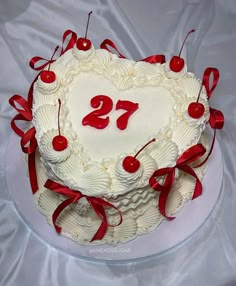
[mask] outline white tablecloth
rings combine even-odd
[[[236,111],[235,78],[236,62],[235,58],[236,44],[236,0],[149,0],[145,1],[117,0],[40,0],[1,0],[0,5],[0,57],[1,61],[0,80],[0,285],[6,286],[21,285],[47,286],[62,285],[133,285],[179,285],[184,286],[194,285],[236,286],[236,192],[235,184],[236,138]],[[50,58],[55,46],[60,43],[63,32],[68,29],[74,30],[80,35],[84,36],[87,14],[91,9],[93,12],[88,35],[96,48],[106,38],[113,40],[124,55],[137,60],[156,53],[164,53],[168,57],[178,53],[182,40],[188,31],[195,27],[195,35],[190,38],[182,54],[187,60],[189,70],[195,72],[200,79],[204,70],[207,66],[219,67],[221,78],[216,90],[210,101],[212,107],[222,110],[225,115],[225,128],[216,134],[223,154],[224,170],[224,178],[221,197],[216,207],[207,221],[194,235],[183,244],[170,252],[155,259],[141,263],[129,263],[120,265],[104,264],[96,264],[79,259],[57,250],[42,241],[25,225],[17,214],[7,191],[4,172],[6,168],[4,158],[10,132],[10,120],[15,113],[8,103],[8,99],[15,93],[26,97],[28,88],[36,74],[28,66],[29,59],[35,55]]]

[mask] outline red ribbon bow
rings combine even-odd
[[[212,129],[214,129],[214,133],[211,146],[209,150],[208,154],[204,160],[199,164],[193,167],[196,168],[201,167],[201,166],[205,164],[205,163],[209,158],[212,153],[215,141],[216,135],[216,130],[218,129],[222,129],[224,125],[224,116],[222,112],[218,110],[211,108],[210,109],[210,114],[209,123]]]
[[[61,51],[60,56],[64,54],[64,53],[72,48],[73,48],[76,43],[77,39],[77,35],[74,31],[68,30],[66,30],[63,35],[62,40],[62,47]],[[66,42],[67,40],[68,42],[65,48],[63,48],[63,47]]]
[[[210,98],[218,83],[219,79],[219,74],[220,76],[218,69],[210,67],[208,67],[204,72],[202,80],[207,92],[208,99],[210,99]],[[224,117],[222,112],[218,110],[211,108],[210,109],[210,115],[209,122],[210,126],[214,129],[222,129],[224,125]],[[210,86],[210,82],[211,74],[213,77],[213,81],[211,87]]]
[[[29,155],[28,158],[29,175],[30,181],[31,186],[33,194],[38,190],[38,186],[37,179],[35,161],[35,154],[37,146],[37,141],[35,137],[36,131],[34,127],[30,128],[29,130],[25,132],[16,125],[16,121],[21,120],[19,121],[24,121],[29,122],[33,119],[32,114],[31,108],[29,104],[22,96],[18,95],[13,95],[9,100],[10,105],[14,107],[19,113],[15,115],[11,122],[11,126],[12,128],[15,132],[17,134],[21,137],[21,147],[23,152]],[[21,107],[23,108],[21,109],[20,109],[17,105]],[[31,87],[29,93],[29,95],[31,91]],[[33,83],[31,86],[32,87]]]
[[[53,55],[50,60],[37,56],[34,57],[30,59],[29,66],[33,69],[37,71],[41,71],[42,70],[48,65],[54,62],[55,60],[52,59],[57,50],[58,50],[59,46],[57,46],[54,51]],[[41,61],[45,62],[44,63],[38,66],[35,65]]]
[[[208,99],[210,98],[218,83],[220,74],[218,69],[211,67],[209,67],[205,69],[202,80],[205,87],[207,93]],[[210,88],[210,80],[212,74],[213,78],[212,86]]]
[[[62,40],[62,46],[60,54],[60,56],[64,54],[65,52],[74,47],[75,44],[77,39],[77,34],[74,32],[70,30],[66,30],[63,35]],[[29,63],[29,64],[31,68],[37,71],[41,71],[48,65],[49,65],[55,61],[55,60],[52,59],[59,47],[58,45],[55,49],[53,54],[50,60],[38,56],[32,57]],[[31,106],[32,108],[33,96],[33,86],[37,79],[40,74],[40,72],[36,77],[31,86],[29,90],[28,97],[29,106]],[[35,65],[41,61],[45,62],[44,63],[38,66]],[[68,43],[64,49],[63,47],[66,42]]]
[[[169,219],[174,219],[174,217],[167,216],[166,211],[166,205],[168,196],[171,189],[174,183],[175,177],[175,170],[176,168],[190,175],[196,179],[196,182],[192,198],[193,200],[202,194],[202,186],[201,182],[194,171],[189,165],[191,163],[203,156],[206,150],[202,144],[198,144],[191,147],[184,152],[178,159],[174,167],[169,167],[156,170],[150,178],[149,183],[152,188],[157,191],[160,191],[159,202],[159,210],[161,214],[165,217]],[[163,185],[158,182],[157,178],[162,176],[166,176]]]
[[[32,112],[30,107],[28,103],[22,96],[18,95],[13,95],[9,100],[10,105],[14,107],[19,113],[15,115],[11,122],[11,126],[12,128],[15,132],[17,134],[21,137],[21,143],[22,151],[25,153],[29,154],[34,153],[37,147],[37,142],[35,136],[36,131],[34,127],[30,128],[29,130],[25,132],[16,125],[15,121],[21,120],[25,121],[29,121],[28,122],[32,120]],[[22,109],[18,108],[16,104],[17,104],[22,107]]]
[[[44,186],[51,191],[70,197],[64,201],[57,207],[52,216],[52,220],[55,228],[58,233],[62,232],[61,231],[61,227],[56,224],[56,221],[59,215],[63,210],[66,207],[72,203],[76,202],[83,197],[85,197],[97,215],[102,221],[100,226],[95,234],[91,240],[91,241],[95,240],[99,240],[103,238],[107,230],[108,225],[109,226],[114,227],[120,225],[122,222],[122,217],[121,213],[117,207],[106,201],[101,198],[87,196],[82,194],[81,192],[73,190],[69,188],[51,180],[47,180]],[[115,225],[112,225],[108,223],[106,214],[104,206],[105,207],[110,207],[115,209],[118,211],[120,218],[119,223]]]
[[[63,35],[62,40],[62,47],[61,49],[60,56],[70,49],[73,48],[76,43],[77,38],[77,34],[74,32],[70,30],[66,30]],[[58,50],[59,46],[58,45],[55,49],[53,54],[50,60],[37,56],[33,57],[30,61],[29,64],[31,68],[37,71],[43,70],[46,66],[54,62],[56,60],[52,60],[53,57],[57,50]],[[46,63],[44,63],[38,66],[35,65],[41,61],[42,61]],[[65,48],[63,48],[64,44],[67,42],[68,40],[68,42]]]
[[[104,49],[110,52],[111,52],[110,48],[109,47],[113,48],[118,54],[120,58],[127,58],[122,54],[121,54],[115,44],[110,39],[106,39],[100,44],[101,49]],[[165,57],[164,55],[156,55],[158,54],[147,57],[139,61],[143,61],[151,63],[151,64],[156,63],[161,63],[161,64],[166,62]]]
[[[214,133],[211,146],[207,156],[206,157],[201,163],[194,167],[195,168],[202,166],[209,158],[212,153],[215,141],[216,135],[216,130],[218,129],[222,129],[224,125],[224,117],[223,113],[219,110],[214,109],[210,107],[210,114],[209,123],[212,129],[214,129]],[[205,87],[208,99],[211,97],[218,83],[220,74],[219,73],[218,69],[210,67],[208,67],[204,72],[202,81]],[[213,77],[212,85],[210,87],[211,74]]]

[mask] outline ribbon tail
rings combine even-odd
[[[107,223],[106,219],[103,219],[101,224],[99,228],[91,240],[91,242],[95,240],[101,240],[104,236],[107,230]]]
[[[24,134],[24,132],[17,126],[15,121],[21,120],[22,121],[26,121],[25,116],[24,118],[22,114],[18,114],[16,115],[15,115],[13,119],[11,121],[11,127],[14,132],[19,136],[22,137]]]
[[[61,51],[60,56],[64,54],[64,53],[70,49],[72,49],[76,43],[77,39],[77,35],[74,31],[70,30],[66,30],[63,35],[62,40],[62,47]],[[68,42],[65,48],[63,48],[64,44],[67,40]]]
[[[95,203],[91,200],[89,200],[89,202],[95,211],[98,216],[102,219],[102,221],[97,231],[91,240],[92,241],[97,240],[101,240],[104,236],[107,230],[108,224],[105,210],[103,206]]]
[[[38,183],[36,169],[36,161],[35,163],[36,152],[35,152],[28,155],[28,165],[29,173],[30,183],[33,195],[34,194],[37,192],[38,188]]]
[[[123,59],[127,58],[122,54],[119,51],[115,44],[110,39],[106,39],[100,44],[100,48],[103,49],[104,49],[112,53],[112,51],[107,47],[110,47],[114,49],[118,54],[120,58],[125,58]]]
[[[66,207],[75,201],[74,197],[69,197],[71,198],[67,199],[60,204],[55,210],[52,215],[52,218],[53,224],[57,232],[57,233],[61,233],[62,228],[59,226],[58,226],[56,222],[58,217],[65,207]]]
[[[200,166],[204,165],[211,155],[213,150],[216,136],[216,129],[214,129],[214,134],[210,149],[208,154],[204,160],[202,162],[195,166],[193,167],[195,168],[202,167]]]
[[[30,87],[28,93],[28,97],[27,101],[28,99],[28,104],[30,108],[32,108],[33,100],[33,95],[34,85],[38,78],[40,74],[40,72],[35,78]]]
[[[170,220],[172,220],[176,217],[169,216],[167,215],[166,210],[166,205],[168,197],[169,194],[171,189],[167,189],[166,191],[162,191],[160,194],[159,199],[159,205],[158,205],[160,213],[166,218]]]
[[[21,139],[21,143],[22,151],[27,154],[34,153],[37,147],[37,141],[35,137],[36,131],[34,127],[30,128],[28,131],[24,133]],[[29,144],[29,146],[25,146],[28,144]]]
[[[196,179],[196,181],[194,191],[192,196],[192,200],[196,198],[202,194],[202,184],[197,175],[191,167],[187,165],[183,165],[185,166],[178,166],[179,169],[187,173]]]
[[[112,204],[100,198],[95,197],[91,197],[93,198],[89,198],[93,200],[93,203],[99,206],[104,207],[104,206],[112,208],[116,210],[117,210],[117,211],[119,215],[119,222],[116,224],[108,224],[110,223],[106,224],[111,227],[115,227],[121,224],[123,219],[122,216],[122,214],[120,210]],[[95,211],[100,218],[102,219],[103,217],[103,215],[101,215],[101,211],[97,212],[97,208],[95,206]]]
[[[175,174],[175,169],[172,167],[168,167],[170,168],[165,168],[157,170],[156,170],[150,178],[149,181],[150,186],[155,190],[158,191],[160,191],[159,202],[158,207],[161,214],[165,217],[170,220],[174,219],[175,217],[168,216],[166,212],[166,205],[168,197],[169,194],[171,189],[174,182]],[[163,185],[160,184],[156,179],[156,177],[163,176],[166,175],[165,181]]]
[[[198,197],[202,194],[202,185],[199,179],[196,181],[196,183],[193,195],[192,196],[192,200],[197,198]]]

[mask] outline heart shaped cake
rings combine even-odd
[[[82,49],[81,39],[75,46],[75,41],[65,50],[55,62],[52,58],[45,64],[30,89],[28,102],[15,96],[9,102],[21,113],[12,120],[12,127],[22,138],[21,143],[23,151],[29,155],[29,173],[34,199],[40,211],[46,216],[48,221],[58,232],[75,240],[82,244],[114,244],[127,241],[154,229],[165,219],[171,219],[183,207],[186,202],[201,195],[202,191],[201,181],[206,170],[206,164],[200,164],[207,155],[208,143],[203,133],[211,115],[208,99],[208,91],[205,84],[192,73],[188,72],[185,62],[178,71],[172,68],[170,62],[160,61],[152,62],[148,60],[133,61],[112,53],[107,49],[95,49],[92,44]],[[19,130],[14,121],[23,119],[31,122],[31,128],[26,132]],[[66,31],[63,38],[69,35],[76,36],[72,31]],[[16,102],[22,106],[24,112],[16,107]]]

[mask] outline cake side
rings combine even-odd
[[[107,200],[118,208],[122,213],[123,220],[120,226],[112,227],[108,227],[107,231],[102,240],[97,240],[91,241],[101,223],[101,219],[97,215],[86,199],[84,197],[63,210],[58,218],[57,222],[62,228],[61,234],[70,238],[78,242],[83,245],[99,245],[106,244],[115,245],[118,243],[123,243],[135,239],[137,236],[149,233],[158,227],[166,218],[159,212],[158,203],[160,193],[154,190],[148,186],[148,187],[130,192]],[[65,196],[54,193],[44,187],[48,177],[45,169],[39,157],[37,157],[37,171],[39,187],[38,191],[34,196],[34,200],[38,208],[47,218],[48,223],[53,227],[53,215],[58,206],[66,200]],[[175,216],[192,198],[195,182],[193,178],[187,174],[180,172],[169,194],[166,209],[168,216]],[[106,209],[109,224],[117,224],[119,220],[119,216],[116,210],[110,209]],[[195,170],[198,177],[202,181],[208,167],[205,165]],[[200,143],[208,147],[207,137],[202,135]]]

